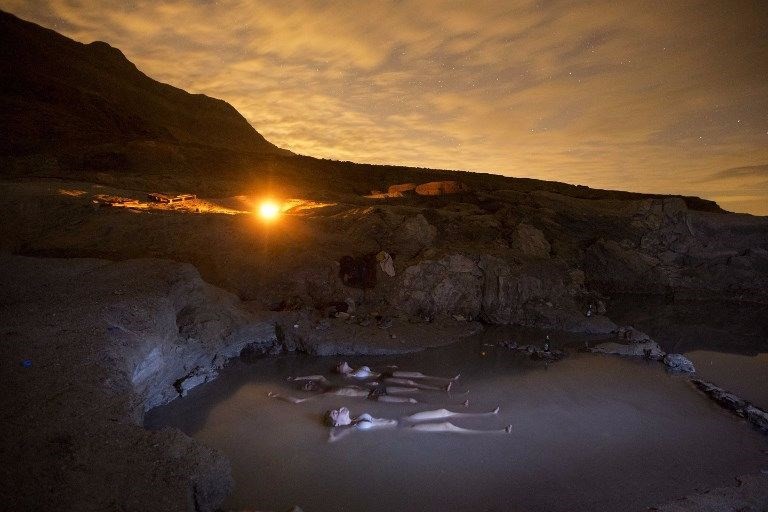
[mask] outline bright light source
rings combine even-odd
[[[260,204],[258,212],[260,217],[265,220],[272,220],[277,217],[281,210],[280,206],[276,202],[270,201],[265,201]]]

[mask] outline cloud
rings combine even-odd
[[[768,11],[760,0],[723,3],[689,0],[670,2],[580,2],[521,0],[506,2],[454,2],[433,0],[378,2],[267,0],[88,2],[81,0],[0,0],[1,8],[85,42],[102,39],[120,48],[137,66],[153,78],[231,102],[268,140],[294,151],[323,157],[382,163],[479,170],[573,182],[597,187],[733,198],[734,183],[752,184],[750,176],[731,173],[727,184],[713,176],[721,170],[764,165],[768,157]],[[768,201],[768,191],[750,192]]]
[[[760,165],[746,166],[727,169],[713,173],[700,181],[707,182],[728,179],[733,179],[756,178],[764,180],[768,179],[768,164],[762,164]]]

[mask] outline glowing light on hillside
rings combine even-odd
[[[281,208],[279,204],[273,201],[268,200],[263,202],[259,205],[258,212],[259,216],[264,220],[269,221],[274,220],[278,216],[281,211]]]

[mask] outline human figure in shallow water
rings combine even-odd
[[[415,398],[392,395],[377,388],[372,390],[360,388],[353,386],[345,387],[332,387],[324,390],[317,394],[307,397],[302,398],[270,392],[268,393],[268,397],[285,401],[293,404],[297,404],[312,400],[324,395],[331,395],[348,397],[353,398],[366,398],[380,402],[399,403],[419,403]]]
[[[476,417],[497,415],[499,411],[498,407],[493,411],[486,413],[462,413],[441,409],[416,413],[402,418],[402,422],[415,423],[408,429],[417,432],[476,434],[511,433],[511,425],[499,430],[478,430],[459,427],[449,422],[429,423],[420,423],[440,419],[463,417]],[[324,416],[324,422],[333,428],[329,436],[329,442],[333,442],[345,437],[354,431],[393,428],[398,425],[398,421],[384,418],[374,418],[369,414],[365,413],[353,418],[350,414],[349,409],[344,407],[327,411]]]
[[[381,377],[405,379],[426,380],[441,382],[448,384],[457,380],[460,376],[460,373],[451,378],[440,377],[427,375],[420,372],[398,370],[395,366],[386,369],[382,372],[377,373],[372,371],[370,367],[364,366],[354,369],[345,361],[336,365],[335,372],[347,377],[360,379],[377,378]]]

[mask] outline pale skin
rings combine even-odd
[[[449,391],[454,381],[449,381],[446,386],[435,386],[414,381],[414,380],[402,378],[388,378],[384,380],[387,385],[392,384],[403,386],[407,386],[425,390],[432,390]]]
[[[382,418],[374,418],[370,414],[364,413],[354,418],[351,417],[349,411],[345,406],[341,408],[328,411],[325,416],[325,422],[334,427],[331,431],[329,437],[329,442],[334,442],[350,434],[351,432],[361,430],[377,430],[396,427],[398,422],[394,420]]]
[[[300,398],[288,395],[283,395],[271,392],[268,393],[268,397],[285,401],[294,404],[298,404],[315,399],[322,395],[328,395],[343,396],[353,398],[370,398],[377,401],[391,403],[419,403],[416,399],[409,397],[404,397],[388,395],[383,395],[372,397],[369,390],[351,387],[345,387],[326,391],[317,395],[304,398]]]
[[[362,366],[355,370],[345,361],[335,366],[335,371],[347,377],[361,379],[374,378],[378,378],[382,376],[404,379],[429,380],[447,383],[453,382],[459,378],[460,374],[450,378],[441,377],[426,375],[420,372],[406,371],[401,371],[393,367],[381,373],[374,372],[367,366]]]
[[[403,421],[412,422],[412,423],[437,420],[438,419],[480,417],[498,415],[499,407],[496,407],[493,411],[485,413],[475,413],[455,412],[445,409],[441,409],[419,412],[402,418]]]
[[[429,432],[433,433],[438,432],[445,432],[465,434],[483,434],[504,433],[508,434],[512,432],[512,426],[509,425],[503,429],[497,430],[478,430],[459,427],[449,422],[443,422],[439,423],[433,423],[417,424],[410,427],[413,430],[419,432]]]
[[[462,417],[477,417],[498,415],[499,410],[498,406],[494,411],[483,413],[462,413],[441,409],[421,412],[402,418],[403,421],[416,423],[410,429],[417,432],[475,434],[510,433],[512,429],[511,425],[499,430],[478,430],[459,427],[449,422],[429,423],[417,423],[439,419]],[[370,430],[384,428],[391,428],[397,426],[398,421],[379,418],[373,418],[368,414],[364,414],[352,419],[346,406],[340,409],[328,411],[326,415],[326,422],[334,427],[329,437],[329,442],[334,442],[357,430]]]
[[[316,398],[322,395],[332,395],[356,398],[361,397],[367,397],[370,392],[364,389],[349,387],[340,388],[326,391],[322,393],[305,398],[301,398],[269,392],[267,396],[271,398],[279,399],[294,404],[299,404]]]

